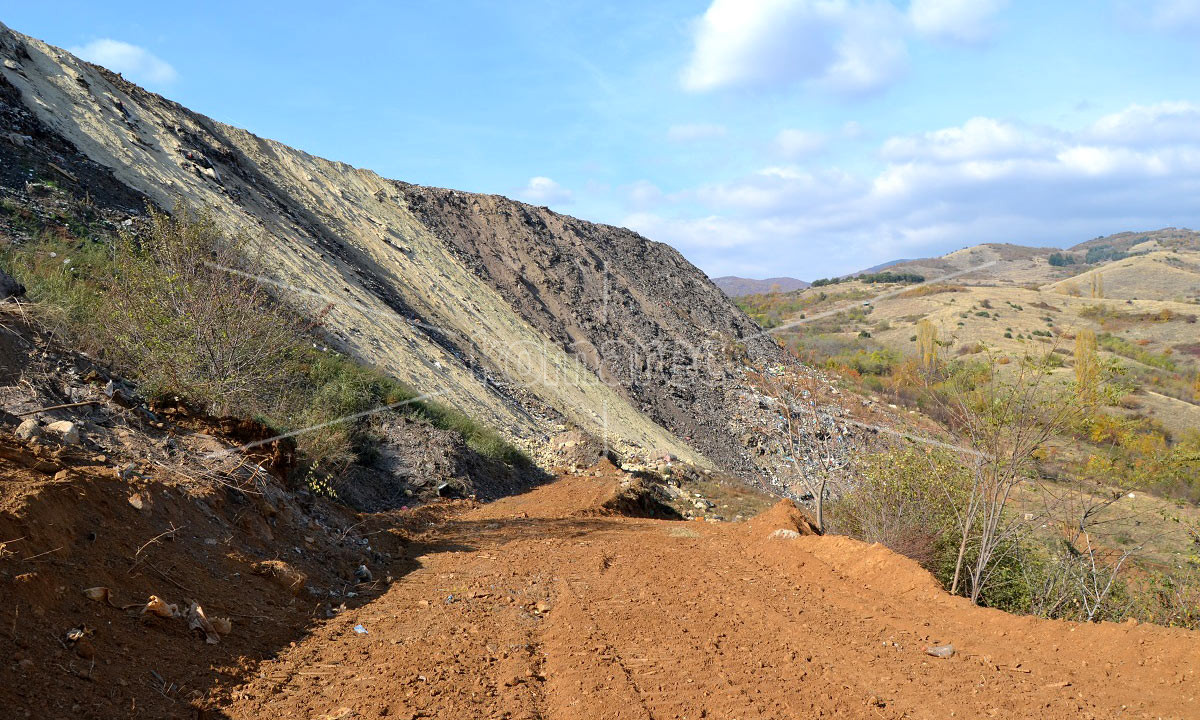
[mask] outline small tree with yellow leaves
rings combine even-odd
[[[1078,331],[1076,335],[1074,352],[1076,384],[1078,389],[1078,396],[1088,407],[1095,404],[1099,379],[1099,363],[1097,355],[1097,339],[1094,331],[1085,328]]]
[[[922,319],[918,324],[917,338],[922,370],[931,374],[937,367],[938,359],[937,327],[927,319]]]

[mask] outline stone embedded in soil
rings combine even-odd
[[[73,422],[64,420],[51,423],[46,426],[46,430],[53,433],[56,433],[64,444],[73,445],[78,444],[81,440],[81,435],[77,424]]]
[[[42,436],[43,432],[37,421],[31,418],[24,421],[19,425],[15,432],[17,439],[28,442]]]

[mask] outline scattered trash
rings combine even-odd
[[[129,463],[122,467],[115,469],[117,477],[122,480],[129,480],[135,478],[145,478],[148,477],[138,472],[137,466],[133,463]]]
[[[223,617],[215,617],[210,620],[213,627],[219,635],[227,635],[232,633],[232,623],[231,619]]]
[[[181,616],[177,604],[168,604],[157,596],[153,594],[142,610],[142,614],[150,613],[159,617],[168,618],[176,618]]]
[[[81,626],[69,629],[66,633],[65,638],[66,642],[71,645],[75,652],[75,654],[81,658],[89,660],[95,657],[95,651],[93,646],[88,637],[93,634],[93,630],[85,626]]]
[[[139,606],[139,603],[124,605],[116,603],[112,597],[111,590],[107,587],[101,585],[96,587],[88,588],[83,591],[84,595],[90,600],[107,603],[110,606],[119,609],[124,610]]]
[[[78,626],[67,631],[65,638],[68,642],[74,643],[79,641],[92,632],[90,629],[85,626]]]
[[[353,627],[353,631],[357,634],[364,635],[368,634],[368,630],[361,624],[358,624]]]
[[[365,564],[361,564],[354,572],[354,576],[358,583],[369,583],[374,579],[372,574]]]
[[[188,626],[190,630],[199,630],[203,632],[207,644],[218,644],[220,639],[217,625],[219,621],[221,628],[231,631],[231,622],[226,618],[215,618],[215,622],[208,619],[202,607],[194,601],[190,601],[187,617]]]
[[[946,659],[954,656],[956,650],[952,644],[945,644],[947,645],[935,646],[927,646],[923,648],[924,652],[928,655],[935,657]]]
[[[110,588],[99,586],[98,587],[88,588],[83,591],[86,597],[95,601],[104,601],[112,604]]]

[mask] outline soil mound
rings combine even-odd
[[[770,508],[747,521],[746,528],[751,537],[757,540],[772,538],[793,538],[803,536],[821,535],[814,519],[804,510],[796,506],[793,501],[785,499],[780,501]]]

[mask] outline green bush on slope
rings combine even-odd
[[[171,215],[150,209],[145,227],[119,234],[93,233],[81,224],[83,238],[58,226],[35,228],[34,240],[5,250],[4,264],[23,280],[47,326],[134,379],[151,399],[177,396],[213,414],[254,417],[283,432],[323,426],[296,436],[300,448],[312,462],[328,467],[353,460],[365,438],[366,419],[341,419],[384,406],[400,404],[396,411],[424,417],[438,427],[458,433],[479,454],[513,465],[527,465],[528,459],[496,431],[451,408],[417,398],[420,394],[393,378],[338,353],[316,349],[322,340],[307,329],[314,324],[271,295],[251,277],[257,270],[241,239],[226,236],[211,217],[178,204]]]

